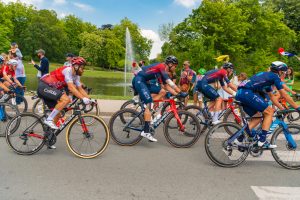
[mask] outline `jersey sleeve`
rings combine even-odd
[[[164,64],[161,64],[159,67],[159,69],[161,76],[163,82],[166,83],[166,79],[167,80],[171,78],[169,77],[167,71],[166,73]]]
[[[280,76],[278,76],[274,74],[272,78],[271,76],[272,80],[274,80],[274,84],[278,91],[279,90],[283,89],[283,84],[279,77]]]
[[[62,74],[64,75],[65,81],[67,83],[72,82],[70,83],[74,83],[73,78],[72,72],[72,68],[70,67],[68,67],[62,70]]]
[[[82,86],[81,85],[80,78],[80,76],[76,76],[74,80],[74,84],[78,87]]]

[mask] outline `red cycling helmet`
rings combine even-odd
[[[74,57],[73,59],[72,57],[71,64],[74,65],[86,65],[86,60],[84,58],[80,57]]]

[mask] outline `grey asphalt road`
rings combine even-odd
[[[21,156],[14,153],[8,146],[4,138],[0,138],[0,200],[51,200],[55,199],[72,200],[100,200],[104,199],[115,200],[131,200],[186,199],[259,199],[251,186],[296,187],[300,187],[300,172],[284,169],[271,159],[264,159],[264,154],[261,159],[249,159],[239,167],[226,169],[214,165],[207,157],[204,148],[204,135],[202,135],[197,143],[189,149],[177,149],[167,143],[160,128],[156,134],[159,142],[153,143],[143,140],[134,147],[122,147],[111,141],[105,152],[97,158],[90,160],[79,159],[70,153],[66,145],[64,132],[59,136],[56,150],[49,150],[43,149],[33,156]]]

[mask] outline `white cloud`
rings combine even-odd
[[[161,53],[161,48],[164,43],[164,42],[160,40],[158,33],[154,32],[156,31],[143,29],[141,31],[142,36],[148,39],[151,39],[153,41],[153,45],[151,50],[150,57],[148,58],[152,59],[157,57],[157,54]]]
[[[56,5],[63,5],[67,3],[67,1],[65,0],[53,0],[53,4]]]
[[[175,3],[179,5],[183,6],[187,8],[191,8],[195,6],[202,1],[200,0],[174,0]]]
[[[84,11],[93,11],[94,9],[92,6],[85,4],[75,2],[75,3],[72,4],[78,8],[82,9]]]

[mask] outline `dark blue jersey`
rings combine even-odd
[[[167,72],[165,70],[166,67],[165,64],[161,63],[157,63],[155,64],[151,64],[153,65],[146,66],[142,68],[142,71],[138,72],[137,76],[139,76],[143,77],[145,81],[148,81],[157,79],[157,80],[160,84],[162,83],[166,83],[166,80],[169,79],[170,79]]]
[[[272,87],[273,85],[279,90],[283,89],[283,84],[278,74],[271,72],[262,72],[257,74],[256,74],[253,76],[247,81],[239,85],[239,88],[245,88],[250,89],[255,92],[263,92],[267,93],[272,91]]]

